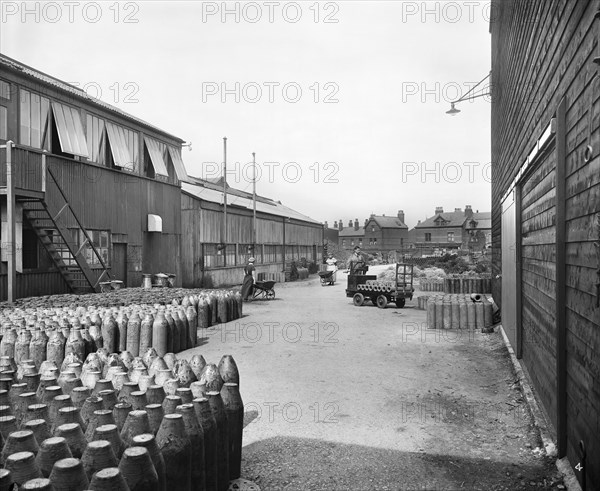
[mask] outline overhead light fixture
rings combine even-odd
[[[451,109],[445,112],[448,114],[452,116],[454,116],[460,112],[461,112],[460,109],[456,109],[455,106],[455,102],[451,103]]]
[[[489,90],[485,93],[474,95],[469,95],[487,79],[491,77],[491,71],[480,81],[468,91],[458,99],[451,102],[451,108],[445,113],[451,116],[455,116],[461,111],[455,107],[458,103],[467,100],[471,100],[477,98],[491,95],[491,92]]]

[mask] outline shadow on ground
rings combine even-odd
[[[405,452],[311,439],[284,437],[275,437],[251,444],[243,448],[242,477],[254,481],[263,491],[274,490],[357,490],[361,491],[382,490],[430,490],[434,491],[449,490],[482,490],[557,489],[562,482],[556,473],[556,468],[540,457],[536,465],[517,465],[495,461],[492,455],[489,460],[430,454]]]

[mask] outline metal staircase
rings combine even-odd
[[[82,225],[49,167],[47,171],[59,193],[52,197],[60,204],[52,206],[48,204],[45,198],[39,199],[22,199],[24,217],[28,220],[44,248],[73,292],[78,294],[100,292],[100,281],[110,281],[111,277],[108,269],[87,231]],[[98,266],[92,269],[88,262],[88,256]]]

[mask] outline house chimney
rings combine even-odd
[[[326,220],[324,223],[324,227],[325,229],[329,229],[328,223]]]
[[[399,220],[403,223],[405,223],[405,215],[403,210],[399,210],[397,215]]]
[[[337,219],[334,223],[334,229],[338,229],[338,224]]]
[[[348,228],[349,226],[349,228],[353,228],[353,224],[352,220],[349,220]]]
[[[366,227],[369,220],[367,219],[365,219],[364,223],[364,227]]]
[[[469,218],[472,217],[473,213],[471,205],[465,205],[465,213],[464,211],[465,217]]]
[[[354,228],[355,230],[359,230],[360,226],[359,228],[359,222],[357,218],[356,217],[354,224]]]
[[[443,212],[443,207],[436,207],[435,212],[435,214],[443,213],[444,211]]]
[[[463,210],[460,208],[455,208],[454,212],[455,211],[456,212],[460,212]]]
[[[343,223],[341,218],[339,221],[339,231],[342,231],[343,229]]]
[[[421,222],[421,220],[418,220],[418,224],[422,223]]]

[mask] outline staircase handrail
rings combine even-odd
[[[95,255],[98,259],[104,270],[99,276],[94,288],[98,285],[100,281],[105,274],[110,278],[110,274],[107,272],[108,268],[104,262],[101,256],[95,247],[92,240],[87,231],[83,226],[80,221],[77,215],[71,206],[67,198],[52,171],[48,165],[47,171],[50,176],[54,182],[58,190],[64,201],[68,206],[79,227],[83,232]]]

